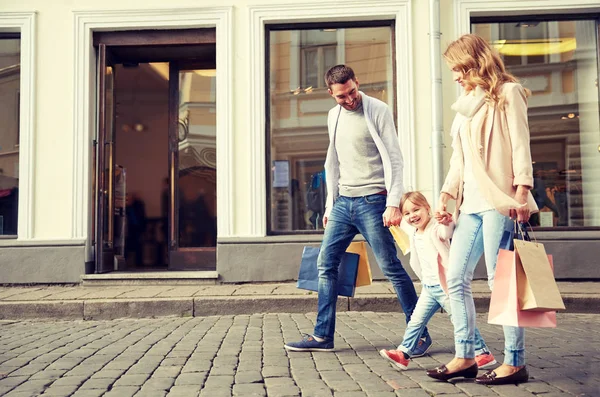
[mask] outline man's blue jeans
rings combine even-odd
[[[391,281],[408,322],[416,305],[417,297],[414,285],[398,258],[394,240],[389,229],[383,225],[383,214],[386,208],[386,196],[378,194],[361,197],[338,197],[334,204],[326,226],[318,260],[319,279],[318,288],[318,312],[313,335],[328,340],[333,340],[335,331],[336,304],[338,295],[336,290],[340,261],[343,254],[357,233],[362,234],[369,244],[384,275]],[[424,329],[423,336],[427,335],[427,329]]]
[[[513,221],[508,217],[504,216],[495,210],[490,210],[479,213],[459,215],[451,246],[447,282],[454,327],[456,358],[474,358],[474,338],[476,315],[471,286],[474,270],[481,256],[485,256],[489,287],[493,290],[493,285],[498,252],[504,236],[508,234],[512,239]],[[504,326],[505,348],[505,359],[503,363],[514,366],[525,366],[524,332],[523,328]]]
[[[440,285],[429,285],[423,284],[421,292],[415,309],[406,329],[402,343],[397,349],[411,356],[418,345],[422,332],[426,325],[436,312],[443,308],[451,317],[451,310],[448,296]],[[478,329],[475,327],[474,342],[475,355],[479,355],[489,351]]]

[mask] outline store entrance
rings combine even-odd
[[[94,243],[96,274],[113,271],[216,270],[216,77],[216,46],[214,28],[179,31],[104,32],[94,35],[94,43],[97,49],[98,128],[95,142]]]

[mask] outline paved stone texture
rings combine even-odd
[[[162,396],[175,397],[206,396],[210,397],[229,396],[391,397],[396,396],[494,396],[511,397],[534,396],[600,396],[600,314],[559,314],[557,329],[527,329],[526,344],[531,381],[525,384],[488,387],[475,384],[471,381],[437,382],[426,377],[424,370],[447,362],[452,358],[452,326],[447,315],[437,313],[429,324],[434,343],[429,355],[414,360],[407,371],[398,371],[379,356],[378,349],[392,347],[400,342],[405,327],[403,316],[397,313],[373,312],[339,312],[337,320],[336,351],[328,353],[310,353],[286,352],[283,347],[284,342],[298,340],[302,332],[311,332],[316,313],[303,314],[289,313],[150,319],[128,319],[105,321],[0,321],[0,396]],[[498,359],[502,357],[502,335],[500,327],[486,324],[485,315],[479,315],[478,324],[488,344]]]

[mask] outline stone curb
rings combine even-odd
[[[193,298],[166,298],[164,299],[136,299],[120,300],[116,299],[94,300],[84,301],[83,308],[83,320],[111,320],[119,318],[150,318],[170,316],[179,317],[192,317],[194,309]]]
[[[83,301],[52,301],[50,302],[38,301],[32,302],[0,302],[0,319],[25,319],[46,318],[72,320],[83,319],[84,305]]]
[[[219,315],[233,315],[263,313],[300,313],[315,312],[317,308],[317,294],[308,296],[248,296],[202,297],[150,299],[113,299],[54,301],[30,301],[0,302],[0,320],[16,320],[42,318],[47,319],[78,320],[109,320],[121,318],[151,318],[171,316],[176,317],[193,317]],[[356,311],[393,312],[401,310],[396,297],[392,295],[363,295],[353,298],[339,297],[336,311]],[[565,295],[563,299],[568,313],[600,313],[600,295]],[[477,312],[486,312],[489,305],[489,296],[474,295]]]

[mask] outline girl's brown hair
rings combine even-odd
[[[479,36],[472,34],[465,34],[456,40],[450,43],[443,55],[448,66],[452,69],[457,69],[463,72],[465,83],[473,89],[477,86],[481,87],[485,91],[487,98],[502,105],[503,100],[500,96],[501,88],[504,83],[509,82],[517,83],[520,81],[516,77],[507,71],[504,64],[497,51],[490,46],[484,39]],[[527,95],[530,95],[530,91],[526,89]]]
[[[423,194],[417,191],[411,191],[413,192],[408,192],[403,195],[400,201],[400,207],[401,212],[407,200],[411,202],[415,205],[427,208],[429,211],[431,208],[427,200]]]

